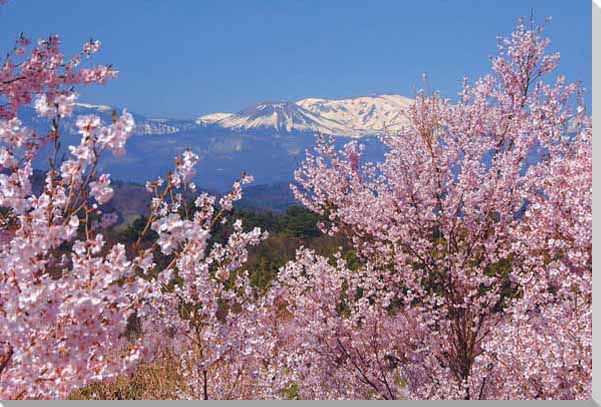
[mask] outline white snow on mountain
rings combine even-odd
[[[112,106],[104,105],[97,105],[85,103],[75,103],[75,107],[77,108],[93,110],[104,112],[110,112],[114,109],[113,108]]]
[[[197,123],[203,125],[211,125],[238,132],[264,130],[274,130],[278,133],[307,132],[356,137],[379,134],[387,131],[394,132],[407,122],[405,111],[411,105],[412,100],[399,95],[376,95],[342,99],[330,99],[308,98],[292,102],[260,103],[234,114],[230,113],[216,113],[198,118]]]
[[[248,108],[236,114],[229,115],[214,123],[219,126],[233,131],[264,130],[274,130],[279,133],[290,133],[294,131],[301,132],[309,132],[325,130],[329,131],[343,132],[347,129],[338,123],[314,114],[293,102],[278,102],[274,103],[261,103]]]
[[[263,135],[272,135],[297,133],[310,134],[318,133],[339,136],[359,137],[397,131],[403,125],[407,123],[406,110],[413,103],[411,99],[395,94],[378,95],[339,99],[306,98],[291,102],[268,102],[256,104],[237,113],[214,113],[199,117],[195,120],[181,120],[158,118],[148,118],[134,113],[136,124],[136,133],[142,135],[195,134],[206,134],[204,130],[220,131],[236,133],[253,133]],[[112,106],[77,103],[77,114],[97,114],[107,122],[111,121]],[[70,133],[77,134],[74,120],[66,120],[62,125]],[[116,109],[119,115],[121,109]]]
[[[192,127],[198,127],[194,122],[187,120],[176,120],[157,118],[148,118],[132,112],[136,124],[135,129],[135,133],[141,135],[160,135],[180,133],[183,130],[188,130]],[[97,115],[107,124],[111,122],[113,110],[117,115],[121,114],[122,109],[107,105],[100,105],[85,103],[75,103],[75,114],[70,118],[63,119],[61,126],[70,134],[78,134],[78,130],[75,124],[77,116],[84,114],[86,115],[90,114]]]
[[[182,130],[178,127],[170,124],[167,122],[169,121],[150,120],[143,122],[137,122],[135,128],[135,134],[151,135],[174,134],[179,132]]]
[[[381,133],[385,131],[394,131],[399,129],[407,123],[406,110],[412,103],[411,99],[398,95],[379,95],[340,99],[323,99],[309,98],[300,100],[295,103],[316,115],[342,124],[351,130],[352,134],[356,136]]]
[[[225,118],[229,117],[233,115],[233,113],[212,113],[214,114],[210,114],[203,116],[199,117],[196,121],[196,123],[200,125],[205,124],[212,124],[221,120]]]

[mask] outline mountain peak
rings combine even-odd
[[[200,117],[196,122],[200,124],[212,125],[236,132],[274,131],[278,133],[317,133],[356,137],[378,134],[388,131],[395,131],[408,122],[404,113],[411,104],[412,100],[403,96],[394,94],[377,95],[338,99],[306,98],[295,101],[262,102],[244,109],[237,113],[216,113]]]

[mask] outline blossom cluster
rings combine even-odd
[[[245,173],[221,199],[196,190],[193,180],[199,156],[189,149],[176,158],[173,171],[145,185],[152,196],[149,216],[132,246],[110,240],[105,231],[117,222],[117,214],[102,212],[114,194],[109,173],[100,173],[100,159],[108,153],[121,157],[134,128],[134,118],[125,110],[108,125],[95,115],[77,117],[80,144],[69,146],[66,158],[60,158],[60,120],[72,115],[77,97],[72,86],[104,82],[117,74],[109,67],[80,68],[81,62],[100,50],[99,41],[88,41],[76,57],[64,58],[56,35],[40,41],[25,57],[30,41],[21,35],[0,71],[0,398],[65,398],[76,388],[131,372],[140,361],[158,361],[163,351],[177,356],[180,398],[276,398],[288,395],[314,399],[366,398],[406,399],[589,399],[591,395],[592,353],[592,122],[582,101],[582,88],[559,75],[549,80],[559,64],[559,54],[549,54],[542,29],[521,22],[509,38],[499,40],[499,55],[492,59],[492,73],[472,82],[466,81],[456,103],[421,92],[406,113],[409,124],[397,134],[381,136],[389,150],[381,163],[362,162],[364,147],[353,141],[337,152],[331,141],[321,138],[295,175],[299,185],[291,186],[298,200],[321,217],[320,227],[325,233],[347,237],[360,261],[351,267],[339,253],[330,259],[302,247],[263,293],[253,288],[246,265],[250,249],[268,237],[260,228],[248,230],[230,215],[251,177]],[[49,133],[40,135],[24,126],[17,116],[20,106],[32,104],[49,126]],[[41,193],[32,190],[33,162],[44,145],[53,150]],[[138,335],[127,335],[133,323],[140,322]],[[216,231],[227,226],[232,230],[223,238]]]
[[[37,195],[31,191],[32,161],[25,159],[22,167],[8,166],[9,173],[0,175],[0,205],[6,209],[2,227],[7,239],[0,248],[0,342],[2,346],[0,372],[0,398],[36,397],[62,397],[75,387],[84,385],[93,380],[111,378],[128,371],[144,353],[140,345],[124,340],[123,333],[130,317],[141,304],[141,299],[149,287],[147,283],[134,275],[122,244],[107,247],[103,235],[89,224],[88,219],[98,209],[87,200],[90,191],[99,203],[105,203],[111,194],[106,175],[95,176],[95,171],[100,149],[105,147],[87,132],[79,146],[71,149],[71,155],[61,166],[61,175],[55,167],[47,173],[43,192]],[[132,118],[125,112],[115,125],[103,128],[96,119],[98,132],[111,133],[124,122],[129,122]],[[14,142],[4,137],[5,154],[14,158],[18,153],[19,137]],[[119,130],[119,137],[127,138],[132,130],[130,126],[126,131]]]
[[[240,222],[234,222],[234,231],[224,244],[209,242],[213,229],[224,220],[234,201],[241,198],[241,185],[253,180],[246,175],[222,201],[222,210],[215,213],[215,198],[202,193],[190,208],[185,194],[196,191],[192,179],[199,156],[187,150],[176,161],[175,170],[165,178],[147,184],[154,196],[149,222],[132,252],[124,244],[107,239],[102,233],[117,222],[116,213],[103,213],[102,207],[112,199],[113,191],[109,174],[99,172],[99,161],[107,152],[119,157],[125,154],[125,144],[134,129],[134,118],[125,110],[106,126],[97,115],[79,116],[75,123],[81,138],[80,144],[68,146],[68,156],[60,158],[60,120],[72,116],[77,98],[73,85],[103,83],[117,74],[110,67],[80,68],[81,61],[100,50],[100,41],[85,43],[80,54],[67,60],[59,50],[60,41],[56,35],[40,41],[28,57],[24,57],[30,40],[21,35],[0,73],[0,332],[0,398],[64,398],[73,390],[95,381],[110,380],[132,371],[141,360],[149,360],[166,348],[177,349],[181,357],[182,372],[191,376],[181,395],[196,394],[197,366],[203,366],[205,383],[211,397],[227,397],[224,385],[234,373],[239,376],[250,369],[256,375],[257,365],[250,367],[258,346],[252,345],[257,328],[258,309],[246,274],[239,270],[248,257],[247,246],[258,244],[267,235],[258,229],[245,233]],[[40,118],[49,121],[49,134],[39,134],[23,126],[17,115],[20,106],[32,104]],[[51,150],[49,166],[41,193],[34,193],[32,185],[33,161],[46,145]],[[144,335],[134,338],[126,334],[135,319],[143,320]],[[159,238],[148,247],[141,243],[151,229]],[[177,312],[188,306],[194,307],[192,313],[181,314]],[[156,263],[166,259],[171,263],[159,269]],[[233,379],[229,395],[238,389]]]
[[[232,222],[233,231],[224,242],[211,241],[214,230],[228,221],[233,202],[241,198],[240,184],[250,182],[251,178],[245,175],[234,184],[232,191],[223,197],[218,211],[215,197],[203,193],[197,196],[192,204],[184,199],[184,192],[189,189],[193,165],[198,161],[198,156],[189,150],[175,160],[175,169],[165,182],[161,179],[148,183],[147,187],[155,196],[147,226],[157,234],[156,244],[149,248],[139,247],[141,261],[139,267],[146,272],[155,269],[159,258],[166,259],[167,265],[158,268],[155,281],[162,289],[145,297],[145,305],[138,313],[142,327],[145,348],[156,355],[166,352],[177,355],[181,375],[185,378],[179,389],[179,396],[185,398],[235,398],[257,395],[257,391],[247,387],[244,393],[241,387],[259,376],[263,357],[262,347],[269,346],[268,342],[261,340],[259,321],[266,315],[250,284],[248,272],[242,268],[248,257],[248,247],[258,244],[268,236],[258,228],[245,232],[239,220]]]
[[[550,42],[542,36],[543,28],[520,23],[510,37],[499,40],[499,55],[492,59],[492,73],[464,86],[455,104],[435,94],[419,93],[413,106],[405,112],[410,122],[401,132],[382,137],[389,150],[383,163],[361,163],[361,150],[354,141],[339,153],[323,138],[295,175],[300,186],[292,186],[298,200],[324,218],[323,231],[346,235],[365,264],[357,272],[338,264],[335,268],[310,254],[301,253],[298,262],[288,266],[286,276],[303,270],[303,278],[288,277],[281,284],[292,284],[290,328],[295,336],[303,335],[304,351],[294,351],[288,366],[303,377],[291,379],[312,397],[589,399],[591,394],[592,208],[592,122],[582,101],[582,89],[561,75],[549,78],[558,65],[559,55],[545,53]],[[317,283],[327,278],[327,290]]]

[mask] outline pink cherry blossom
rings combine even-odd
[[[102,174],[98,179],[98,180],[90,183],[90,192],[92,197],[94,197],[99,204],[103,204],[109,201],[113,195],[113,190],[110,185],[110,181],[109,174]]]
[[[545,53],[549,43],[541,27],[530,29],[521,21],[515,32],[499,41],[499,55],[492,59],[492,73],[464,86],[456,103],[435,94],[419,93],[408,114],[409,124],[398,133],[381,137],[390,150],[382,163],[361,162],[361,148],[350,142],[340,154],[323,138],[296,173],[295,195],[302,203],[325,219],[323,230],[332,234],[341,233],[349,238],[363,263],[358,270],[351,270],[339,259],[335,266],[306,250],[280,274],[281,299],[291,318],[281,326],[279,356],[282,389],[294,382],[304,398],[346,398],[591,399],[592,171],[592,123],[582,103],[582,89],[559,76],[553,81],[546,78],[558,67],[559,55]]]
[[[246,265],[250,249],[268,237],[260,228],[248,230],[230,214],[252,177],[245,173],[220,200],[203,192],[188,202],[199,157],[188,149],[175,159],[174,171],[145,185],[152,196],[150,215],[137,241],[130,247],[110,239],[106,231],[118,218],[99,209],[113,197],[109,174],[99,174],[99,161],[105,153],[122,156],[136,123],[126,109],[108,125],[95,115],[78,117],[76,123],[81,139],[63,160],[58,153],[62,138],[56,122],[72,114],[77,96],[73,86],[104,83],[117,75],[108,65],[82,69],[81,64],[100,49],[100,41],[85,42],[80,53],[68,59],[61,53],[59,36],[50,36],[34,45],[22,34],[0,70],[0,309],[0,399],[65,398],[76,388],[126,375],[142,361],[155,361],[165,351],[177,356],[180,398],[280,398],[294,388],[299,397],[311,399],[590,399],[592,367],[592,121],[582,101],[582,89],[562,76],[551,77],[559,65],[559,54],[548,54],[543,29],[521,23],[509,37],[500,39],[490,74],[464,85],[456,101],[420,91],[408,113],[408,125],[398,133],[381,136],[389,150],[381,163],[365,162],[362,144],[353,141],[337,152],[331,140],[321,138],[296,173],[295,197],[321,218],[319,225],[324,232],[347,237],[360,261],[348,264],[340,253],[328,259],[302,247],[263,293],[252,287]],[[40,194],[32,189],[33,163],[43,145],[54,149]],[[18,117],[19,107],[32,104],[49,127],[46,135],[26,129]],[[124,333],[132,319],[141,322],[141,336],[130,340]],[[218,242],[214,232],[225,224],[232,232]]]

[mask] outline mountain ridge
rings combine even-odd
[[[151,118],[131,111],[136,123],[135,134],[148,136],[185,134],[210,135],[227,133],[265,135],[320,134],[356,138],[379,135],[388,131],[398,131],[407,121],[404,113],[413,101],[409,98],[395,94],[381,94],[375,95],[333,99],[310,97],[292,101],[262,102],[246,107],[235,113],[216,112],[191,119]],[[95,114],[108,123],[114,109],[118,114],[121,109],[107,105],[84,103],[76,103],[73,116],[62,120],[62,129],[73,136],[77,134],[75,123],[77,115]],[[30,106],[22,109],[25,124],[41,130],[44,123]]]
[[[380,160],[387,148],[379,142],[377,135],[383,125],[393,120],[409,99],[396,95],[338,99],[307,98],[292,102],[260,103],[243,109],[237,114],[213,114],[207,122],[198,122],[194,119],[151,118],[131,111],[136,123],[134,134],[127,142],[125,156],[117,158],[109,154],[103,156],[99,164],[99,171],[110,173],[113,178],[129,182],[143,182],[164,175],[172,169],[174,156],[181,154],[185,149],[190,149],[201,158],[194,180],[198,186],[221,192],[228,191],[233,183],[244,172],[252,174],[257,184],[287,183],[292,181],[294,172],[304,160],[306,151],[315,147],[315,133],[334,134],[336,148],[342,148],[351,138],[359,138],[366,149],[363,160]],[[62,139],[59,156],[69,155],[68,146],[80,144],[81,137],[75,124],[79,115],[98,115],[105,124],[111,123],[113,110],[119,115],[122,109],[110,106],[81,103],[76,105],[72,116],[61,119],[60,128]],[[23,107],[19,114],[24,125],[42,134],[48,134],[51,124],[47,119],[38,117],[33,107]],[[34,162],[34,168],[45,169],[52,152],[51,146],[45,146]],[[218,123],[228,119],[230,126]]]
[[[278,133],[311,132],[338,136],[357,137],[382,134],[387,131],[397,131],[408,122],[403,114],[411,104],[412,100],[401,95],[393,94],[381,94],[375,95],[333,99],[309,97],[294,101],[274,102],[262,102],[244,109],[236,113],[214,113],[197,118],[197,124],[208,126],[217,127],[236,132],[241,131],[274,130]]]

